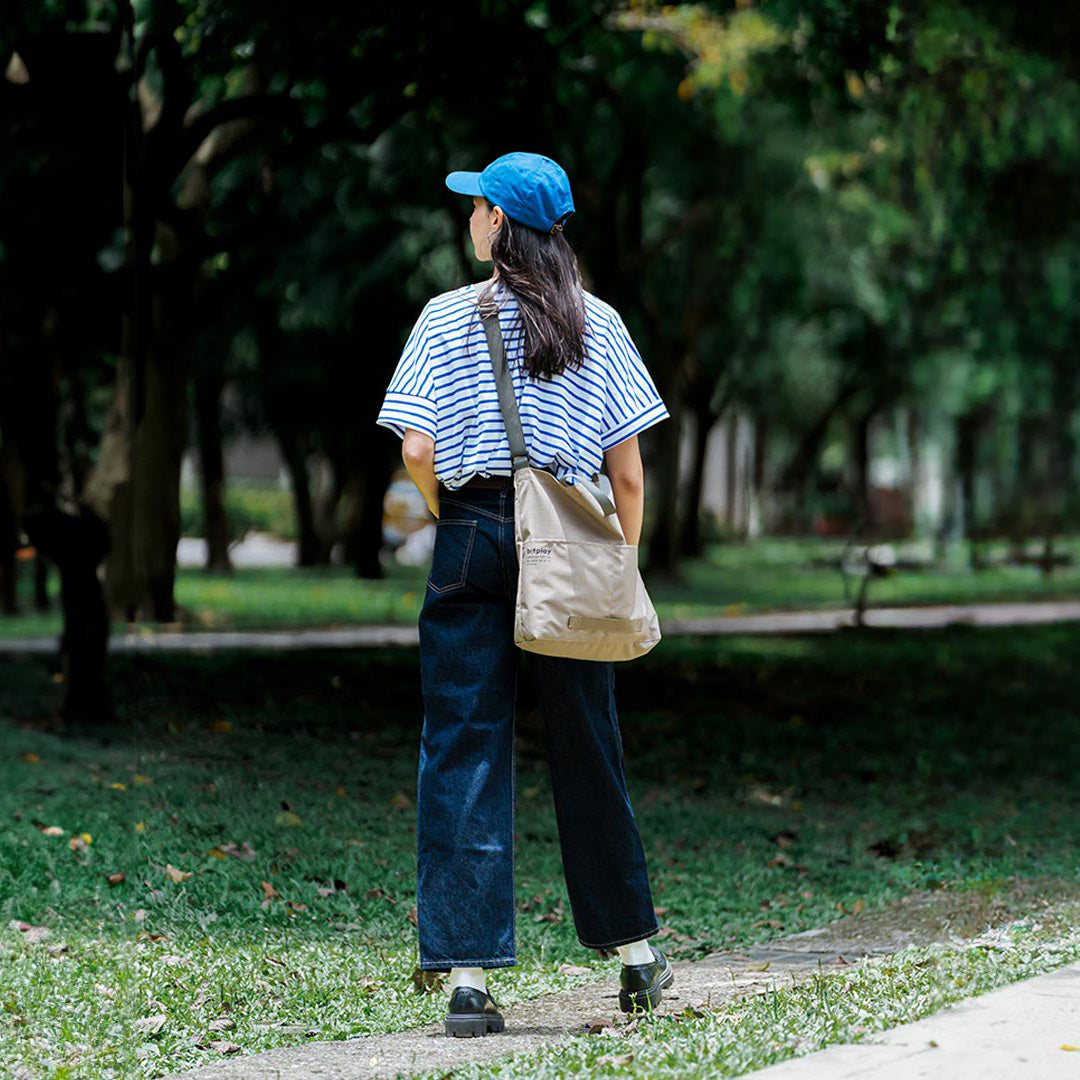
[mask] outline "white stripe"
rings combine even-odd
[[[561,479],[600,471],[604,451],[665,418],[668,414],[621,318],[609,305],[585,292],[586,327],[586,362],[579,370],[568,370],[550,380],[529,380],[522,369],[524,334],[515,299],[506,289],[497,289],[501,328],[532,465],[553,470]],[[509,475],[511,462],[484,332],[472,285],[433,298],[424,308],[405,345],[377,421],[402,436],[406,426],[428,433],[436,442],[435,472],[449,489],[459,486],[475,473]]]

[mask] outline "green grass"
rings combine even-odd
[[[420,703],[413,650],[274,655],[130,656],[112,662],[121,721],[105,730],[59,734],[48,723],[60,691],[43,660],[5,660],[0,796],[0,1003],[0,1060],[24,1063],[34,1076],[96,1078],[162,1075],[217,1056],[198,1044],[225,1037],[249,1052],[309,1040],[402,1029],[440,1019],[446,998],[414,992],[414,795]],[[672,642],[618,673],[630,783],[663,922],[680,936],[665,938],[676,961],[825,924],[860,902],[871,910],[920,888],[999,890],[1008,879],[1056,881],[1066,893],[1078,883],[1075,822],[1080,811],[1080,721],[1074,707],[1076,629],[1063,626],[1013,630]],[[494,974],[491,985],[506,1003],[618,970],[577,944],[565,899],[539,720],[526,693],[519,718],[517,967]],[[890,1017],[914,1007],[887,978],[860,993],[861,1009]],[[765,1018],[734,1036],[731,1063],[759,1060],[771,1031]],[[675,1063],[692,1052],[672,1025],[649,1037]],[[797,1030],[809,1006],[795,997],[773,1031]],[[15,919],[52,931],[39,944],[6,927]],[[252,847],[252,860],[219,857],[223,844]],[[566,961],[591,967],[590,977],[558,974]],[[156,1034],[135,1025],[156,1015],[166,1017]],[[846,1020],[821,1035],[831,1040],[854,1029]],[[562,922],[536,922],[562,904]],[[215,1019],[231,1020],[236,1027],[211,1033]],[[718,1014],[715,1038],[731,1041]],[[174,883],[167,867],[192,875]]]
[[[378,623],[409,624],[415,621],[424,597],[426,571],[402,567],[388,560],[388,577],[378,581],[359,580],[345,567],[244,569],[230,575],[209,574],[197,569],[182,569],[177,576],[175,593],[181,622],[190,629],[221,630],[347,626]],[[838,565],[844,543],[831,540],[773,540],[741,544],[713,544],[704,558],[683,563],[679,580],[650,580],[650,590],[662,619],[703,617],[768,610],[845,608],[851,606]],[[1080,596],[1080,560],[1045,577],[1037,567],[1003,565],[1004,545],[985,548],[994,565],[975,573],[966,568],[960,546],[951,548],[945,568],[898,572],[871,584],[870,606],[1058,599]],[[31,612],[28,574],[23,575],[24,615],[0,619],[0,637],[58,634],[61,626],[58,612],[43,615]],[[1062,542],[1059,551],[1080,554],[1076,542]],[[859,582],[848,579],[852,597]]]

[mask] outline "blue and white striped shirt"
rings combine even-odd
[[[516,299],[507,288],[496,287],[500,324],[515,389],[531,466],[548,469],[565,482],[600,471],[605,451],[655,424],[669,415],[620,316],[612,307],[585,291],[585,364],[547,380],[530,379],[523,370],[524,330]],[[435,441],[435,474],[444,487],[455,490],[474,476],[512,475],[511,459],[488,348],[473,286],[465,286],[429,300],[408,339],[376,422],[403,437],[407,427],[428,435]]]

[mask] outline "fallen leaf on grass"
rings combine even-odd
[[[595,1065],[603,1065],[624,1066],[629,1065],[633,1060],[635,1056],[631,1053],[613,1055],[609,1054],[602,1055],[596,1059]]]
[[[391,805],[394,810],[407,810],[411,808],[411,801],[408,796],[403,793],[396,793],[391,800]]]
[[[539,923],[560,924],[563,920],[563,901],[560,899],[553,909],[544,914],[539,914],[534,917],[534,922]]]
[[[35,764],[40,763],[41,759],[39,755],[33,752],[24,752],[21,756],[21,760],[26,763]]]
[[[666,926],[661,928],[655,936],[656,938],[661,939],[670,938],[679,943],[687,943],[694,942],[696,939],[689,935],[680,933],[670,926]]]
[[[755,965],[751,965],[747,967],[747,971],[754,972],[764,972],[768,971],[772,961],[767,961],[763,963]]]
[[[416,907],[414,906],[407,911],[406,916],[407,920],[416,928],[418,925],[418,912]]]
[[[87,847],[92,844],[92,835],[86,832],[73,836],[69,840],[69,846],[72,851],[85,851]]]
[[[231,722],[223,720],[214,720],[209,726],[210,730],[215,733],[227,734],[233,732],[233,726]]]
[[[559,966],[559,973],[566,975],[585,975],[593,973],[591,968],[567,963],[564,963]]]
[[[199,1049],[212,1049],[223,1055],[232,1054],[240,1052],[241,1048],[238,1044],[222,1040],[212,1040],[208,1042],[196,1044]]]
[[[152,784],[153,780],[149,777],[142,774],[136,773],[133,777],[133,782],[137,785],[144,786]]]
[[[669,909],[663,906],[654,906],[654,913],[657,917],[661,917],[667,914]]]
[[[334,879],[329,885],[317,887],[317,895],[324,898],[339,893],[346,893],[348,890],[345,882],[340,879]]]
[[[603,1017],[596,1017],[586,1022],[587,1035],[598,1035],[606,1028],[611,1028],[614,1026],[610,1019]]]
[[[240,859],[248,863],[254,859],[256,853],[254,848],[245,840],[239,848],[233,843],[223,843],[219,847],[211,849],[214,851],[220,851],[221,854],[228,855],[230,859]]]
[[[179,884],[185,881],[191,877],[193,872],[183,871],[175,867],[171,864],[167,864],[165,871],[167,877],[175,884]]]
[[[49,928],[42,926],[37,926],[18,920],[12,920],[8,925],[10,929],[16,930],[22,933],[26,941],[33,943],[40,941],[50,936],[51,932]]]
[[[275,820],[276,824],[291,827],[298,826],[302,824],[300,817],[290,810],[284,810],[277,814]]]
[[[417,994],[426,994],[436,992],[442,988],[449,973],[430,971],[416,967],[412,974],[412,982]]]
[[[148,1034],[155,1034],[161,1031],[167,1021],[167,1016],[164,1014],[157,1014],[135,1021],[133,1027],[139,1031]]]
[[[111,789],[123,791],[127,790],[127,785],[122,782],[114,782],[109,785]]]
[[[223,1031],[235,1029],[236,1024],[233,1019],[226,1017],[223,1017],[212,1020],[208,1026],[208,1030],[213,1031]]]
[[[866,905],[864,900],[860,899],[854,903],[851,910],[851,914],[858,915],[862,913],[865,909]]]
[[[65,835],[65,831],[62,827],[53,825],[55,826],[39,826],[40,830],[44,835],[52,837],[59,837]]]
[[[111,887],[121,884],[126,880],[126,872],[122,871],[107,876],[106,880]]]

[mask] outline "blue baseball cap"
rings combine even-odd
[[[484,196],[489,202],[502,208],[509,217],[541,232],[550,233],[561,230],[564,219],[575,210],[567,174],[555,161],[542,155],[524,152],[514,152],[502,156],[491,163],[481,172],[452,172],[446,178],[446,185],[450,190],[463,195]]]

